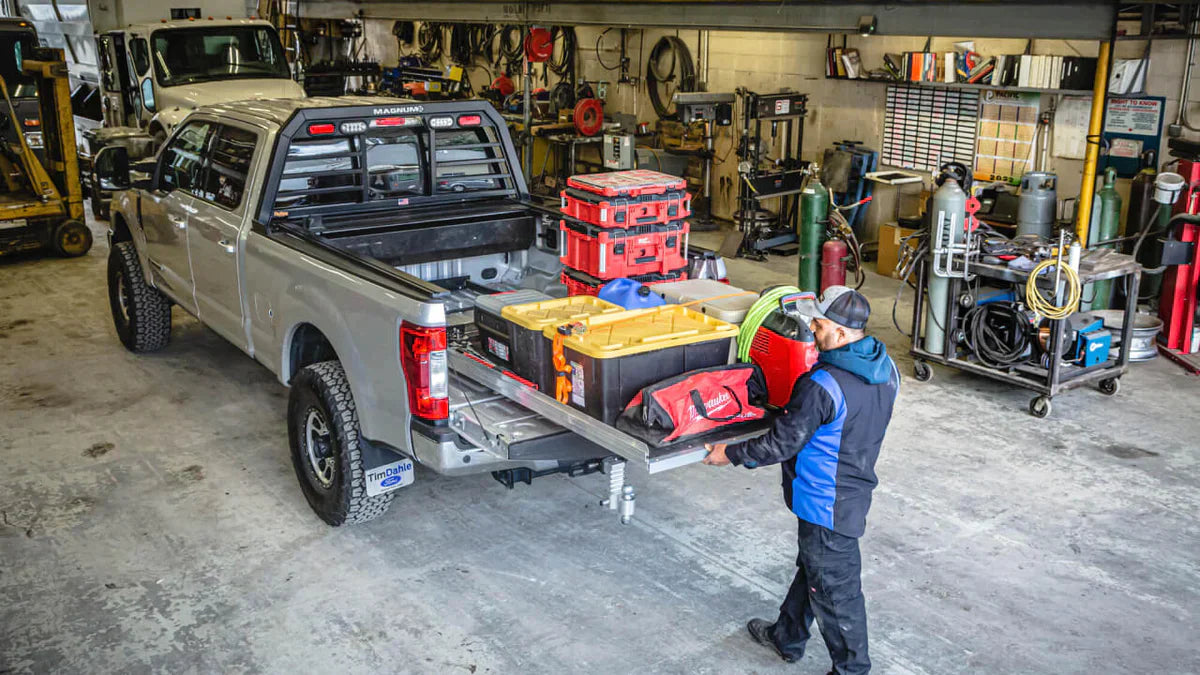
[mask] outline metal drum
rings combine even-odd
[[[1043,172],[1027,172],[1022,178],[1018,209],[1017,236],[1034,235],[1047,239],[1051,238],[1057,210],[1056,183],[1057,179],[1055,173]]]

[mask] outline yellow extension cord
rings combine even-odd
[[[1065,263],[1061,264],[1062,277],[1066,281],[1068,290],[1066,303],[1062,305],[1057,305],[1051,300],[1046,298],[1037,286],[1037,282],[1039,275],[1060,263],[1055,259],[1051,258],[1043,261],[1032,270],[1027,280],[1026,287],[1026,302],[1029,308],[1039,315],[1052,320],[1061,320],[1066,318],[1077,311],[1081,297],[1081,285],[1079,277],[1075,270]],[[1053,292],[1057,294],[1057,287]]]

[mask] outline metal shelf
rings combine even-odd
[[[975,83],[916,82],[875,78],[854,78],[828,77],[824,79],[854,82],[866,82],[924,87],[930,88],[965,89],[991,89],[1003,91],[1028,92],[1073,95],[1092,95],[1092,89],[1082,90],[1028,87],[1001,86]]]

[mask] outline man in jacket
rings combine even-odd
[[[775,622],[753,618],[746,627],[754,640],[776,651],[788,663],[802,658],[814,617],[833,661],[832,674],[857,675],[869,672],[866,611],[860,582],[861,562],[858,539],[863,534],[872,491],[877,483],[874,467],[899,388],[900,376],[883,343],[864,333],[871,308],[865,296],[844,286],[828,287],[819,303],[809,300],[799,313],[809,316],[820,354],[817,365],[796,383],[790,401],[767,434],[739,444],[708,446],[707,464],[722,465],[730,463],[752,468],[781,463],[785,503],[799,520],[797,572]]]

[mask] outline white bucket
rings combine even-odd
[[[1158,175],[1155,181],[1154,201],[1160,204],[1167,205],[1174,204],[1183,188],[1185,184],[1185,179],[1177,173],[1169,172],[1165,172]]]

